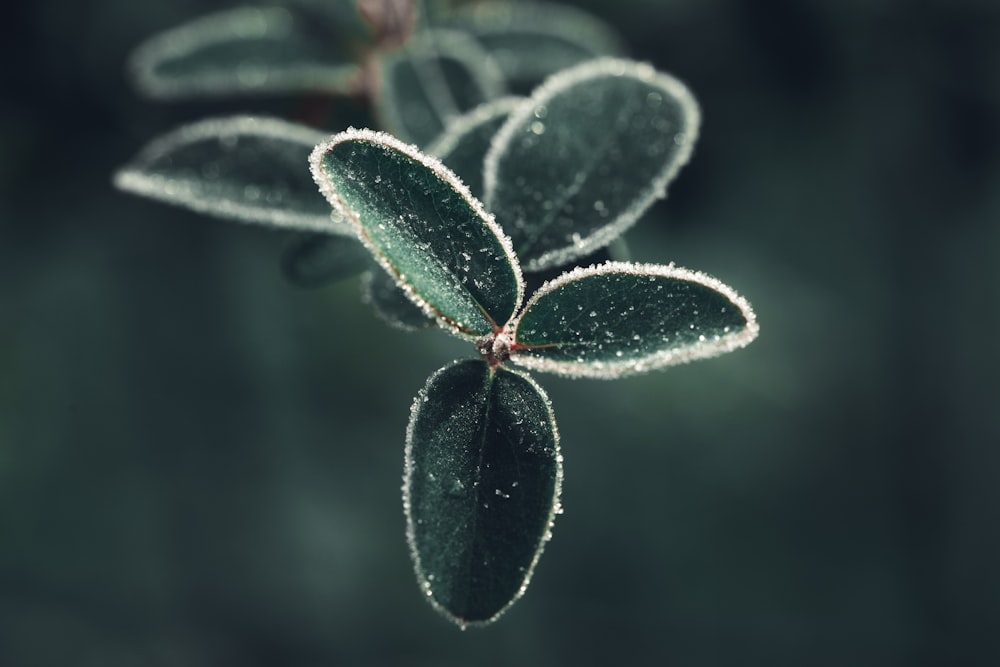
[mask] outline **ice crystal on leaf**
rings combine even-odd
[[[299,285],[315,285],[366,269],[363,293],[387,321],[410,329],[435,324],[473,343],[481,358],[456,362],[434,373],[413,402],[406,436],[403,496],[408,538],[420,589],[434,607],[461,626],[492,622],[524,593],[561,508],[562,458],[553,410],[544,390],[525,372],[510,365],[573,377],[617,378],[729,352],[751,343],[759,331],[748,301],[716,278],[675,266],[606,261],[558,273],[565,266],[614,256],[606,249],[658,199],[689,158],[699,130],[699,108],[682,82],[645,64],[615,58],[622,45],[607,26],[576,9],[547,3],[473,2],[443,15],[418,16],[410,0],[336,0],[283,7],[243,7],[212,14],[155,36],[137,49],[130,63],[139,90],[160,99],[315,92],[366,97],[383,126],[398,136],[356,128],[331,136],[281,120],[240,116],[189,124],[154,141],[114,176],[120,189],[212,215],[306,232],[284,253],[284,273]]]
[[[310,94],[354,96],[368,102],[385,130],[424,147],[435,139],[436,153],[463,175],[476,197],[482,197],[482,158],[496,129],[513,109],[510,98],[501,98],[510,89],[527,90],[558,70],[596,57],[621,53],[622,43],[607,24],[575,8],[542,2],[526,4],[480,0],[458,6],[416,3],[412,0],[312,0],[279,6],[243,6],[207,14],[148,38],[130,55],[129,70],[137,89],[149,97],[164,100]],[[179,128],[153,141],[114,177],[121,190],[221,218],[258,223],[305,232],[283,256],[283,273],[298,286],[317,286],[364,271],[363,296],[388,323],[405,328],[420,328],[432,321],[409,310],[405,295],[386,293],[384,281],[370,277],[346,239],[314,234],[343,234],[348,226],[330,222],[325,202],[317,197],[299,157],[320,139],[318,130],[276,119],[242,117],[205,120]]]
[[[455,174],[435,158],[422,154],[418,149],[382,132],[350,129],[317,146],[310,157],[314,178],[332,206],[353,226],[356,234],[415,304],[453,333],[474,338],[493,332],[497,321],[506,322],[516,311],[523,299],[524,285],[519,266],[508,238]]]
[[[562,471],[555,421],[546,395],[528,375],[508,368],[508,363],[573,377],[615,378],[725,353],[749,344],[759,331],[751,305],[729,286],[708,275],[670,265],[611,262],[570,270],[544,284],[522,305],[525,289],[518,257],[509,238],[456,174],[435,158],[382,132],[350,129],[317,146],[310,159],[313,175],[321,191],[411,302],[448,331],[473,341],[482,359],[457,362],[433,374],[413,404],[407,436],[403,494],[408,537],[419,584],[432,605],[461,626],[492,622],[523,594],[558,513]],[[676,155],[650,173],[653,191],[662,187],[679,165]],[[533,186],[546,197],[558,197],[543,179]],[[618,71],[607,61],[583,73]],[[662,77],[637,65],[642,78],[662,82]],[[626,150],[649,146],[633,140]],[[494,170],[492,188],[505,172]],[[507,123],[524,114],[518,106]]]
[[[682,82],[645,64],[605,57],[554,74],[514,111],[495,136],[483,166],[484,202],[511,236],[525,269],[535,271],[564,265],[609,244],[635,222],[656,199],[665,197],[667,186],[690,157],[698,135],[701,114],[693,97]]]

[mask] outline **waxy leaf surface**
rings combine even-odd
[[[397,137],[424,147],[437,137],[453,119],[486,101],[501,96],[505,90],[502,74],[487,53],[470,37],[459,32],[436,30],[419,33],[405,47],[384,59],[379,76],[380,89],[375,101],[377,113],[383,126]]]
[[[431,603],[459,624],[490,622],[523,593],[549,534],[557,508],[562,474],[556,425],[545,393],[526,375],[499,368],[493,373],[483,360],[458,362],[435,373],[414,402],[407,436],[404,493],[407,532],[419,582]]]
[[[307,169],[309,153],[326,135],[310,128],[271,118],[239,116],[201,121],[180,128],[151,142],[128,164],[115,174],[114,184],[123,190],[219,217],[295,229],[321,231],[327,233],[349,233],[349,226],[331,217],[331,208],[317,189]]]
[[[595,267],[576,269],[547,284],[532,297],[515,326],[515,341],[518,347],[511,360],[529,368],[571,376],[613,378],[721,354],[746,345],[756,337],[758,330],[755,316],[748,302],[728,286],[707,275],[672,266],[609,262]]]
[[[304,7],[241,7],[207,15],[153,37],[138,47],[131,58],[131,68],[139,89],[151,97],[170,99],[227,96],[238,94],[282,93],[306,91],[348,93],[354,89],[360,69],[355,62],[358,38],[368,32],[349,1],[337,0],[321,11],[311,11]]]
[[[560,72],[546,81],[508,120],[497,135],[484,164],[485,203],[511,237],[525,270],[533,271],[565,264],[609,243],[635,221],[657,199],[665,196],[666,186],[689,157],[698,131],[699,113],[695,102],[683,83],[646,65],[624,60],[600,59]]]
[[[523,295],[523,281],[508,239],[453,173],[436,160],[386,134],[365,130],[351,130],[337,135],[315,149],[310,159],[315,179],[328,200],[352,224],[363,242],[418,306],[455,334],[475,337],[485,335],[506,322],[517,309]]]
[[[453,19],[455,28],[464,29],[473,35],[496,60],[512,88],[522,91],[529,91],[542,80],[558,71],[600,56],[618,55],[623,53],[622,41],[610,27],[590,14],[569,6],[539,2],[522,3],[489,1],[470,4],[459,10]]]
[[[463,180],[475,197],[480,198],[484,195],[483,180],[483,166],[485,157],[497,132],[509,116],[518,105],[524,102],[524,98],[512,97],[505,97],[481,105],[461,116],[453,119],[443,133],[427,148],[427,152],[437,157]]]
[[[355,238],[348,236],[305,233],[292,240],[283,253],[281,265],[284,275],[293,283],[300,287],[310,288],[317,287],[354,276],[371,267],[372,263],[370,253]]]

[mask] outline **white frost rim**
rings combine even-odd
[[[294,18],[287,9],[279,7],[256,7],[244,6],[212,13],[155,35],[138,46],[129,59],[130,68],[141,90],[152,97],[168,99],[192,95],[219,95],[242,91],[267,92],[288,92],[306,88],[337,93],[350,91],[354,78],[361,70],[354,63],[328,64],[305,62],[298,65],[281,67],[245,66],[236,70],[208,69],[199,74],[180,77],[163,77],[157,71],[164,62],[189,56],[203,48],[220,44],[254,39],[287,40],[294,37]]]
[[[510,115],[519,106],[524,103],[528,98],[509,96],[481,104],[468,112],[449,121],[441,135],[427,147],[426,152],[443,160],[449,156],[466,136],[485,124],[499,117]]]
[[[644,357],[618,361],[576,362],[551,360],[512,353],[511,362],[529,369],[577,378],[613,379],[646,372],[696,360],[717,356],[746,346],[756,338],[760,331],[756,316],[749,302],[731,287],[708,274],[671,265],[642,264],[623,262],[608,262],[604,264],[588,267],[578,267],[544,284],[531,298],[509,328],[515,334],[522,318],[541,298],[572,282],[589,277],[610,274],[665,277],[700,284],[721,294],[739,309],[747,324],[742,329],[723,335],[716,339],[702,341],[682,347],[654,352]]]
[[[513,313],[517,313],[523,303],[525,284],[519,261],[514,252],[512,242],[492,216],[472,194],[458,176],[444,165],[439,159],[423,153],[414,145],[406,143],[387,133],[368,129],[349,128],[315,147],[309,159],[312,175],[321,192],[332,206],[345,217],[357,235],[384,269],[390,273],[409,298],[429,316],[433,318],[446,330],[462,338],[470,338],[469,334],[461,330],[461,323],[456,323],[446,318],[431,304],[416,292],[410,284],[399,277],[398,271],[371,241],[356,212],[352,211],[342,200],[323,169],[323,157],[339,144],[349,141],[362,141],[393,149],[420,163],[453,188],[468,204],[496,237],[514,273],[517,291]]]
[[[523,580],[516,594],[491,618],[480,621],[468,621],[456,617],[436,601],[433,595],[433,585],[424,574],[416,543],[410,496],[410,480],[413,476],[413,446],[414,428],[429,388],[446,371],[463,363],[486,363],[462,358],[435,371],[418,393],[411,407],[404,449],[404,472],[402,489],[407,541],[419,586],[434,609],[463,628],[470,626],[483,626],[494,622],[524,595],[531,580],[536,566],[551,536],[556,516],[562,513],[561,497],[563,481],[563,457],[560,446],[560,437],[551,401],[546,393],[529,374],[515,369],[505,368],[498,372],[509,372],[527,381],[543,400],[553,435],[556,466],[556,478],[554,486],[552,507],[546,521],[546,530],[530,564],[525,571]]]
[[[334,211],[327,215],[319,215],[291,210],[286,206],[274,207],[261,206],[201,196],[196,187],[197,181],[189,181],[156,174],[157,163],[177,150],[202,141],[222,141],[244,137],[257,137],[297,144],[306,149],[313,147],[326,136],[323,132],[275,118],[241,115],[231,117],[207,119],[182,126],[149,142],[130,163],[116,172],[113,177],[113,184],[121,190],[184,207],[202,213],[218,217],[285,228],[345,235],[351,233],[349,228]]]
[[[550,77],[537,88],[523,105],[512,114],[496,134],[484,161],[484,201],[487,207],[492,207],[498,184],[499,165],[515,137],[523,133],[525,128],[535,121],[534,109],[548,104],[550,100],[572,88],[602,77],[632,77],[660,90],[676,102],[684,117],[679,135],[681,140],[673,157],[630,206],[589,235],[567,246],[549,251],[525,263],[525,269],[531,271],[547,269],[586,255],[604,246],[635,223],[654,201],[666,197],[666,187],[689,160],[699,133],[701,116],[697,102],[685,84],[671,75],[655,70],[650,64],[617,58],[599,58],[559,72]]]

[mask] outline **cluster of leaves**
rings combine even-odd
[[[454,8],[441,4],[415,5],[413,0],[292,0],[292,5],[240,7],[205,16],[152,37],[134,51],[130,65],[138,90],[155,99],[316,93],[360,96],[368,101],[381,129],[447,159],[479,195],[481,191],[480,157],[455,152],[482,149],[461,136],[472,131],[486,144],[518,100],[509,94],[529,91],[551,74],[595,57],[621,54],[623,44],[610,27],[578,9],[557,4],[477,1]],[[265,224],[300,232],[288,246],[282,263],[286,276],[300,286],[318,286],[363,272],[362,295],[387,322],[405,329],[424,328],[430,323],[372,263],[341,221],[331,220],[329,208],[302,167],[310,151],[327,133],[281,119],[256,116],[210,118],[177,129],[155,140],[115,175],[120,189],[226,219]]]
[[[455,117],[481,103],[510,93],[525,94],[550,74],[593,57],[622,54],[621,42],[612,30],[597,19],[571,7],[545,3],[515,3],[492,0],[479,1],[452,9],[434,4],[418,5],[412,0],[291,0],[281,6],[249,6],[213,13],[155,36],[140,46],[132,56],[130,68],[138,89],[152,98],[170,100],[193,98],[312,93],[359,96],[370,102],[382,128],[403,139],[424,146],[436,138]]]
[[[698,131],[699,109],[684,84],[645,64],[609,57],[590,59],[550,74],[529,57],[508,56],[504,77],[549,75],[527,98],[486,96],[463,113],[423,116],[443,120],[434,140],[425,140],[421,115],[453,96],[459,71],[471,72],[465,55],[433,67],[439,78],[421,76],[410,42],[381,66],[405,75],[382,74],[397,96],[390,106],[401,114],[388,125],[403,128],[404,139],[381,131],[351,129],[332,136],[279,120],[246,117],[212,120],[185,127],[153,143],[115,177],[120,188],[225,217],[323,233],[295,245],[286,265],[290,274],[307,283],[377,264],[366,279],[369,297],[386,318],[406,326],[435,326],[473,343],[480,358],[456,362],[434,373],[413,403],[406,439],[404,501],[408,538],[419,582],[431,603],[459,625],[492,621],[524,592],[558,513],[562,471],[558,432],[551,406],[542,388],[521,368],[575,377],[616,378],[723,353],[747,345],[759,331],[750,303],[716,278],[674,266],[607,261],[590,264],[658,199],[690,155]],[[511,31],[491,31],[479,24],[486,53],[522,52]],[[405,19],[382,32],[398,37]]]

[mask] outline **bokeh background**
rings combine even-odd
[[[1000,665],[1000,84],[1000,4],[993,0],[592,0],[577,3],[618,27],[634,55],[685,79],[702,103],[705,121],[695,157],[650,215],[628,235],[636,258],[706,270],[738,288],[755,304],[763,332],[757,342],[738,353],[643,377],[607,382],[537,377],[554,401],[566,462],[564,509],[528,594],[493,626],[461,632],[431,610],[416,587],[405,543],[400,494],[403,437],[411,399],[433,370],[471,350],[437,331],[409,335],[386,328],[358,298],[356,281],[309,292],[289,285],[277,269],[285,236],[265,229],[225,223],[113,191],[109,175],[155,135],[210,114],[255,110],[300,119],[316,101],[293,99],[167,104],[141,100],[123,73],[129,49],[153,33],[226,4],[220,0],[39,0],[5,7],[0,78],[0,666],[256,667],[518,665]],[[367,122],[364,109],[341,101],[329,108],[328,130]]]

